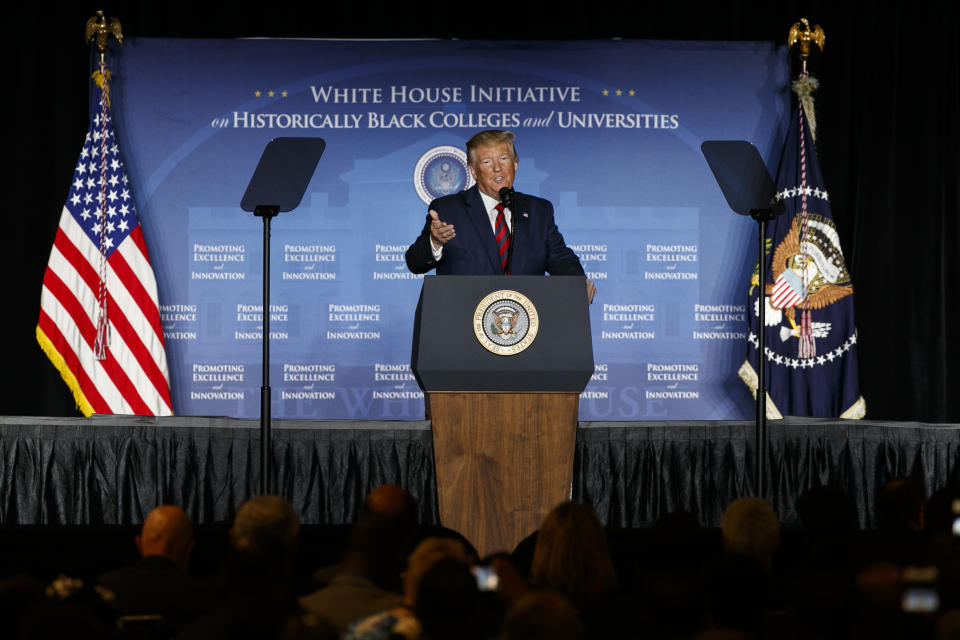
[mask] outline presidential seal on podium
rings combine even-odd
[[[536,308],[528,298],[519,292],[508,290],[500,290],[491,293],[483,298],[476,307],[473,323],[475,335],[482,346],[494,354],[506,356],[516,355],[529,347],[536,337],[539,326],[539,320]]]

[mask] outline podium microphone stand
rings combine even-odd
[[[767,394],[765,356],[765,293],[764,289],[766,224],[784,211],[783,203],[773,201],[776,190],[774,183],[758,151],[751,143],[744,141],[706,141],[700,147],[730,208],[739,215],[748,215],[758,223],[759,231],[758,249],[759,283],[757,368],[758,382],[756,396],[755,438],[756,454],[754,464],[754,476],[757,495],[763,498],[766,492],[766,456],[768,440],[766,425],[766,400]]]
[[[260,436],[261,443],[259,492],[263,494],[271,491],[271,391],[269,383],[270,303],[270,233],[271,220],[281,212],[289,212],[299,205],[325,148],[325,140],[318,138],[281,137],[272,140],[267,144],[241,201],[241,208],[263,220],[263,264],[262,268],[263,288],[262,313],[262,376],[260,416]]]

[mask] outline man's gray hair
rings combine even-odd
[[[252,498],[241,505],[236,514],[231,532],[234,540],[245,539],[255,540],[267,536],[282,541],[289,550],[297,545],[300,527],[299,518],[289,502],[277,495],[260,495]]]

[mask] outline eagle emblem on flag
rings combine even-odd
[[[798,225],[798,218],[794,218],[790,229],[774,251],[770,268],[775,282],[765,284],[767,303],[766,325],[771,326],[779,324],[785,319],[790,325],[781,328],[780,335],[782,341],[799,336],[800,328],[796,320],[796,308],[822,309],[853,293],[853,287],[845,265],[833,221],[820,216],[809,215],[805,237],[801,243]],[[830,329],[830,323],[814,322],[813,337],[826,337]]]

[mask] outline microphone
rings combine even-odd
[[[515,191],[510,187],[504,187],[499,190],[499,198],[504,207],[509,209],[516,215],[515,202]]]
[[[515,200],[515,191],[510,187],[502,187],[498,193],[500,200],[504,207],[510,209],[513,221],[513,231],[510,237],[510,243],[507,251],[507,255],[504,273],[508,275],[511,271],[513,252],[516,240],[516,230],[517,212]]]

